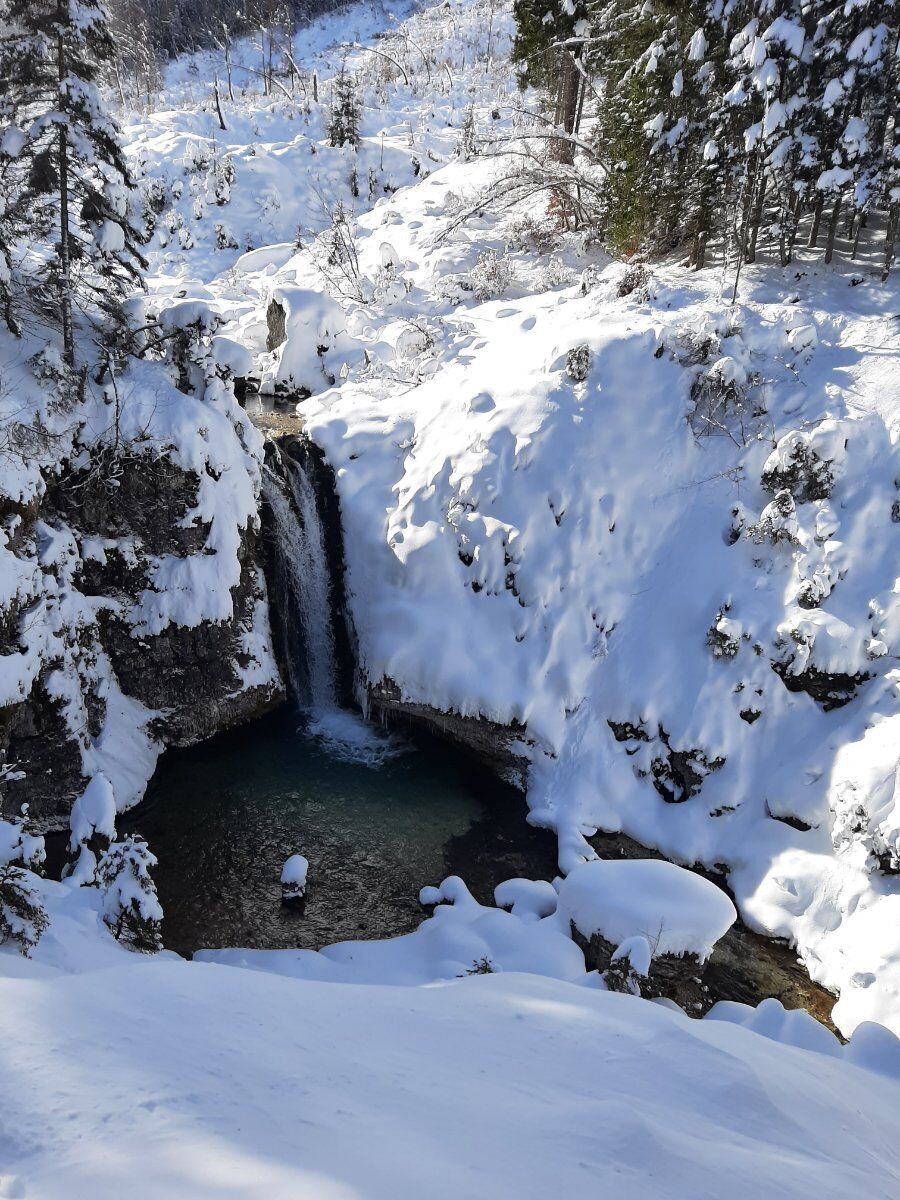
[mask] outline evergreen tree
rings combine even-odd
[[[328,132],[330,146],[342,146],[348,144],[354,149],[359,148],[359,134],[360,112],[353,78],[342,69],[333,84],[333,97]]]
[[[98,310],[107,317],[119,318],[121,300],[140,279],[140,268],[146,265],[137,247],[139,236],[127,212],[132,182],[120,144],[118,129],[106,109],[98,85],[99,73],[114,60],[114,47],[101,0],[3,0],[0,57],[0,115],[6,128],[0,143],[0,192],[2,196],[2,253],[5,264],[0,283],[8,323],[15,332],[14,300],[19,286],[49,314],[55,314],[60,323],[66,364],[75,364],[73,309]],[[18,251],[27,237],[29,250]]]
[[[814,101],[819,138],[817,164],[821,169],[814,186],[818,194],[817,213],[829,208],[825,260],[831,261],[843,208],[848,210],[847,233],[856,236],[874,204],[882,204],[889,214],[896,204],[897,168],[896,150],[898,111],[898,37],[900,33],[900,6],[893,0],[859,0],[853,3],[828,3],[819,23],[821,69]],[[819,231],[817,219],[811,241],[816,242]]]
[[[515,0],[514,13],[516,27],[511,56],[518,66],[519,88],[536,87],[546,94],[553,115],[552,122],[555,128],[570,136],[577,132],[584,100],[584,85],[581,65],[587,13],[586,0]],[[560,138],[551,143],[553,156],[560,161],[571,163],[574,157],[573,146],[567,138]]]
[[[103,893],[103,919],[118,940],[137,951],[152,952],[162,948],[161,927],[163,914],[150,872],[157,862],[144,840],[135,834],[120,841],[112,843],[100,860],[97,869],[97,882]]]

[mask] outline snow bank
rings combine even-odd
[[[520,971],[566,980],[585,979],[584,956],[570,938],[549,920],[538,921],[478,904],[459,877],[449,877],[439,887],[423,889],[421,899],[424,905],[437,904],[432,917],[424,921],[413,933],[382,941],[347,941],[317,951],[274,951],[231,949],[199,951],[195,959],[284,975],[303,980],[324,980],[352,984],[417,985],[464,977],[470,974]]]
[[[837,1059],[779,1043],[723,1022],[696,1022],[651,1003],[525,975],[476,976],[437,987],[404,989],[303,982],[209,964],[132,958],[77,977],[6,979],[0,985],[0,1085],[6,1098],[2,1178],[5,1192],[48,1200],[121,1200],[124,1178],[132,1200],[211,1200],[233,1192],[249,1200],[386,1200],[490,1195],[495,1200],[554,1195],[577,1199],[625,1192],[631,1200],[727,1194],[739,1200],[774,1194],[789,1200],[845,1200],[849,1194],[892,1200],[900,1185],[895,1149],[900,1084]]]
[[[665,860],[588,861],[575,867],[560,885],[558,914],[565,923],[571,922],[585,938],[597,933],[616,947],[637,935],[647,938],[654,955],[667,954],[679,956],[689,953],[704,961],[710,954],[716,941],[731,927],[737,916],[733,903],[720,888],[698,875]]]

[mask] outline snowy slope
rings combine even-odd
[[[523,975],[480,976],[433,988],[395,988],[302,982],[214,965],[140,960],[59,982],[35,977],[4,981],[0,1014],[0,1087],[17,1102],[4,1108],[0,1194],[46,1200],[77,1197],[119,1200],[124,1186],[135,1200],[199,1200],[226,1195],[262,1200],[484,1197],[596,1196],[608,1190],[638,1200],[680,1196],[757,1200],[760,1195],[828,1200],[860,1195],[889,1200],[900,1186],[894,1143],[900,1084],[826,1055],[773,1042],[731,1023],[698,1022],[644,1001]]]
[[[797,282],[759,271],[735,314],[715,296],[716,282],[663,271],[653,300],[620,299],[604,278],[586,298],[575,288],[470,309],[449,334],[441,368],[412,392],[389,394],[365,381],[304,404],[310,428],[337,470],[345,518],[353,611],[368,679],[394,679],[408,699],[526,725],[534,745],[529,800],[534,821],[558,829],[564,870],[590,852],[581,836],[597,828],[621,830],[683,862],[724,863],[744,916],[753,926],[796,941],[814,977],[844,994],[836,1016],[848,1030],[863,1016],[898,1020],[900,975],[895,863],[898,694],[897,524],[891,518],[900,459],[884,416],[853,404],[861,344],[892,296],[875,284],[851,290],[841,276],[812,277],[799,303],[786,303]],[[791,541],[767,534],[765,512],[773,497],[760,483],[775,440],[794,432],[814,437],[835,478],[829,497],[798,503]],[[758,439],[694,438],[686,419],[694,380],[723,360],[762,377]],[[833,708],[786,686],[810,666],[831,676],[865,676],[847,707]],[[899,376],[895,349],[864,365],[869,403],[888,410]],[[684,366],[680,347],[704,330],[716,336],[706,363]],[[582,384],[565,374],[567,350],[589,345],[593,364]],[[686,757],[697,784],[689,798],[669,777],[674,752]],[[796,353],[790,335],[797,325],[821,330],[821,347]],[[815,609],[801,603],[803,582],[822,580],[825,597]]]

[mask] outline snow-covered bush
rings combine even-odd
[[[587,378],[590,370],[591,354],[589,346],[584,343],[571,348],[567,353],[566,362],[566,373],[570,380],[576,383],[583,383]]]
[[[733,658],[738,652],[742,631],[738,623],[726,616],[728,605],[718,612],[707,634],[707,644],[715,658]]]
[[[697,376],[691,389],[691,407],[688,418],[692,431],[697,437],[723,433],[742,445],[749,441],[753,431],[749,423],[752,417],[762,415],[752,400],[752,390],[759,382],[737,359],[725,354]]]
[[[508,254],[501,254],[493,249],[480,253],[470,274],[471,286],[476,298],[481,302],[504,294],[513,282],[513,270]]]
[[[550,253],[559,242],[559,232],[544,214],[537,216],[529,211],[523,213],[517,213],[505,224],[505,238],[509,246],[520,251],[531,251],[542,255]],[[595,267],[585,268],[584,275],[589,271],[596,274]]]
[[[112,844],[100,860],[97,869],[97,882],[103,893],[103,919],[118,941],[137,951],[154,952],[162,948],[161,929],[163,914],[150,872],[157,862],[144,840],[136,835],[132,835]]]
[[[220,250],[231,249],[236,249],[240,246],[233,234],[225,223],[221,222],[216,222],[214,227],[215,241],[216,248]]]
[[[536,286],[538,291],[547,291],[569,286],[576,282],[576,274],[557,256],[553,255],[542,267],[538,275]]]
[[[799,530],[793,497],[788,489],[782,489],[776,493],[775,497],[763,510],[757,523],[748,528],[748,535],[753,542],[759,545],[766,543],[774,545],[783,544],[792,544],[796,542]]]
[[[641,996],[641,984],[649,974],[652,956],[651,945],[645,936],[636,935],[625,940],[612,954],[609,966],[602,977],[608,990],[637,996]]]
[[[810,435],[797,431],[792,431],[780,439],[777,446],[765,463],[761,478],[762,486],[769,492],[775,493],[786,489],[797,503],[828,499],[831,494],[834,483],[832,464],[817,453]]]
[[[21,814],[8,820],[0,820],[0,866],[16,864],[34,873],[41,873],[46,857],[45,842],[43,837],[29,832],[28,806],[24,804]]]
[[[474,108],[470,103],[465,108],[457,152],[458,156],[464,161],[468,161],[477,154],[477,144]]]
[[[15,942],[23,954],[27,956],[40,939],[48,924],[48,919],[43,907],[40,894],[35,885],[33,873],[19,867],[8,864],[0,868],[0,944]]]
[[[649,271],[643,264],[632,264],[617,272],[617,277],[614,284],[614,294],[619,298],[630,296],[641,302],[645,302],[651,295],[651,276]]]
[[[491,961],[486,955],[479,959],[473,960],[472,966],[467,971],[467,975],[483,975],[495,973],[495,968]]]

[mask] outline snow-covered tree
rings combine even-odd
[[[586,0],[516,0],[514,7],[516,30],[511,55],[518,68],[518,78],[521,88],[534,87],[539,88],[546,98],[548,114],[555,129],[566,136],[554,140],[551,144],[552,156],[560,162],[571,163],[574,156],[574,148],[570,138],[578,129],[584,95],[583,75],[581,67],[586,11]]]
[[[39,306],[47,320],[59,321],[66,365],[75,366],[74,308],[119,318],[121,300],[140,280],[140,268],[145,264],[138,248],[139,236],[128,215],[132,180],[120,145],[118,129],[108,112],[98,85],[102,70],[113,60],[114,46],[101,0],[2,0],[0,48],[0,118],[5,126],[0,143],[0,201],[5,269],[0,276],[4,309],[11,327],[16,330],[16,297],[20,293]]]
[[[900,196],[896,142],[900,3],[886,0],[707,0],[694,5],[648,3],[644,0],[589,0],[590,29],[585,61],[601,92],[592,132],[596,154],[606,173],[601,223],[613,249],[656,253],[689,242],[693,264],[702,267],[710,238],[720,238],[739,278],[742,263],[754,260],[760,239],[777,248],[783,265],[791,261],[802,222],[809,221],[809,245],[817,246],[823,217],[827,230],[824,259],[830,262],[842,219],[854,253],[860,232],[874,207],[889,213],[885,260],[891,260]]]
[[[32,873],[20,867],[8,863],[0,868],[0,944],[11,941],[17,943],[22,953],[27,956],[32,948],[36,945],[47,926],[48,919]]]
[[[333,94],[330,119],[328,126],[328,138],[331,146],[349,145],[355,149],[359,146],[359,135],[360,111],[354,79],[343,68],[333,82]]]
[[[70,815],[70,832],[69,851],[73,858],[65,874],[80,886],[92,884],[96,877],[97,861],[115,838],[116,805],[112,786],[102,773],[97,773],[91,780],[82,795],[74,802]]]
[[[155,952],[162,948],[161,929],[163,914],[150,872],[157,862],[144,840],[135,834],[111,844],[100,860],[97,869],[97,882],[103,893],[103,920],[117,939],[136,951]]]
[[[36,877],[43,872],[43,865],[46,857],[44,839],[30,831],[27,804],[20,814],[10,820],[0,820],[0,943],[16,942],[22,953],[27,955],[40,938],[48,923]]]

